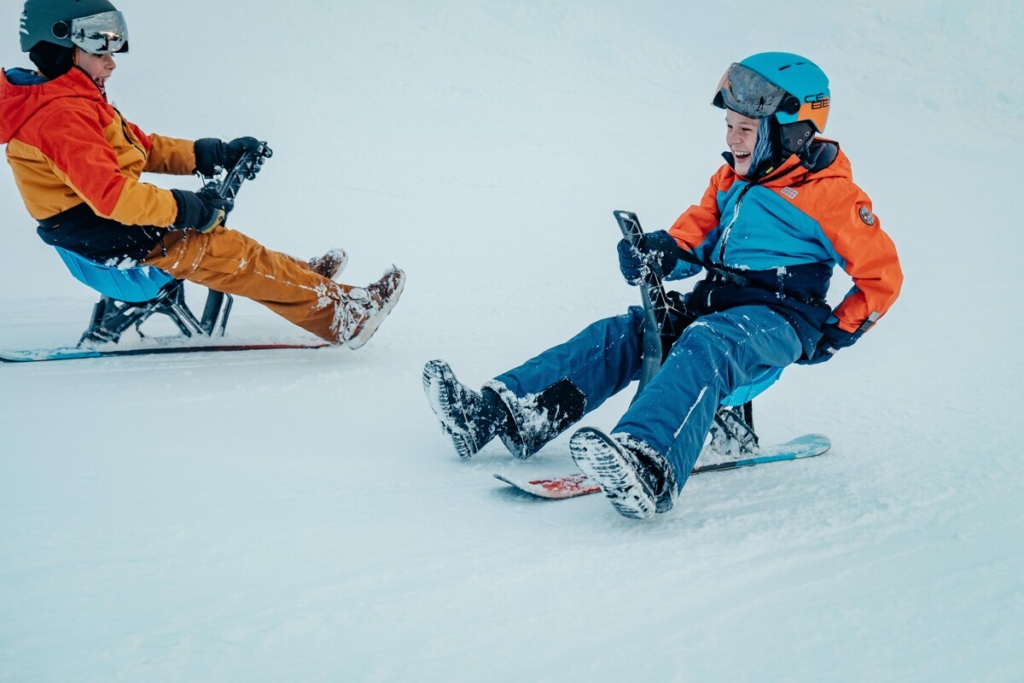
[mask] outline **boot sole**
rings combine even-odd
[[[403,271],[397,270],[400,275],[398,285],[395,289],[379,312],[365,323],[363,327],[357,335],[345,342],[346,346],[350,349],[354,350],[360,348],[368,342],[385,319],[386,319],[397,303],[404,289],[405,281],[405,275]]]
[[[656,512],[656,502],[653,496],[648,495],[632,465],[623,453],[621,446],[609,436],[598,430],[591,428],[582,428],[575,433],[570,440],[570,450],[573,460],[581,471],[598,484],[617,511],[623,516],[634,519],[648,519]]]
[[[447,363],[434,360],[425,364],[422,378],[424,391],[431,409],[440,422],[443,432],[451,438],[454,447],[461,459],[468,460],[479,450],[471,436],[458,426],[458,421],[455,415],[461,416],[463,424],[468,421],[461,401],[449,391],[448,386],[458,382]]]

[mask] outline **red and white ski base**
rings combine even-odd
[[[527,480],[515,478],[501,474],[494,474],[494,477],[520,490],[538,497],[552,499],[571,498],[598,492],[602,489],[598,486],[583,473],[546,479]]]
[[[690,475],[716,471],[734,469],[768,463],[800,459],[818,456],[828,451],[831,446],[831,441],[827,436],[819,434],[808,434],[781,444],[761,448],[758,455],[754,457],[696,466]],[[541,498],[554,499],[572,498],[599,492],[601,488],[582,472],[564,476],[528,480],[505,474],[494,474],[494,477],[522,491]]]

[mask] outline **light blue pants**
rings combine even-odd
[[[625,432],[651,446],[673,466],[679,488],[683,486],[700,453],[718,407],[723,398],[771,368],[782,368],[798,360],[803,350],[794,328],[779,314],[763,306],[746,306],[704,316],[687,327],[672,347],[662,367],[611,432]],[[626,314],[597,321],[567,342],[547,350],[522,365],[495,378],[519,398],[540,393],[562,379],[568,378],[586,397],[585,413],[589,413],[637,378],[642,368],[642,343],[643,309],[632,306]]]

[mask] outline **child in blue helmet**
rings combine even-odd
[[[853,343],[887,311],[898,295],[903,279],[895,246],[880,226],[866,194],[853,181],[849,160],[836,143],[816,136],[824,131],[830,105],[828,79],[812,61],[789,53],[761,53],[729,66],[718,87],[712,104],[726,110],[726,163],[717,171],[699,203],[686,210],[668,230],[647,234],[639,253],[623,240],[619,245],[620,269],[630,285],[640,284],[645,267],[655,261],[671,281],[706,272],[690,293],[677,299],[663,330],[663,347],[668,350],[661,367],[609,434],[590,426],[577,430],[569,444],[576,465],[598,483],[619,514],[640,519],[670,510],[700,454],[722,399],[763,373],[795,363],[818,364]],[[635,306],[622,315],[594,322],[572,339],[487,382],[478,393],[461,384],[445,361],[428,361],[423,372],[424,387],[431,406],[459,455],[467,459],[496,436],[519,458],[527,457],[637,378],[642,368],[643,310]],[[834,310],[826,302],[829,280],[836,264],[850,274],[855,286]]]

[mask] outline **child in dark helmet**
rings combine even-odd
[[[46,243],[64,248],[101,263],[120,266],[136,264],[156,266],[176,278],[192,281],[220,292],[240,295],[261,303],[289,321],[326,340],[357,348],[366,342],[396,304],[404,286],[404,272],[392,266],[378,281],[361,288],[334,281],[346,263],[346,254],[338,248],[308,262],[266,249],[253,239],[222,224],[231,202],[204,191],[165,190],[139,181],[143,172],[214,175],[220,169],[230,170],[246,152],[256,151],[262,144],[251,136],[226,142],[212,138],[191,141],[144,133],[107,102],[106,86],[116,66],[114,54],[128,52],[128,31],[123,15],[107,0],[27,0],[21,19],[21,45],[38,70],[13,69],[0,72],[0,138],[29,214],[39,222],[38,233]]]
[[[719,85],[712,104],[726,110],[726,163],[717,171],[699,203],[684,211],[669,230],[647,234],[639,252],[624,240],[619,243],[620,269],[630,285],[641,283],[645,269],[655,261],[669,280],[706,272],[690,293],[679,298],[662,335],[670,348],[661,367],[608,435],[588,426],[573,433],[569,449],[578,467],[598,483],[619,514],[640,519],[671,509],[698,458],[722,399],[760,376],[794,363],[819,364],[858,340],[895,302],[903,277],[895,247],[874,214],[868,196],[853,182],[850,162],[837,143],[815,136],[824,131],[830,105],[827,77],[812,61],[788,53],[761,53],[730,66]],[[598,321],[572,339],[487,382],[479,393],[459,383],[447,362],[427,362],[422,379],[430,405],[459,455],[467,459],[496,436],[519,458],[528,457],[638,377],[642,367],[643,309],[634,306],[626,314]],[[837,264],[853,278],[853,288],[833,310],[826,302],[830,277]]]

